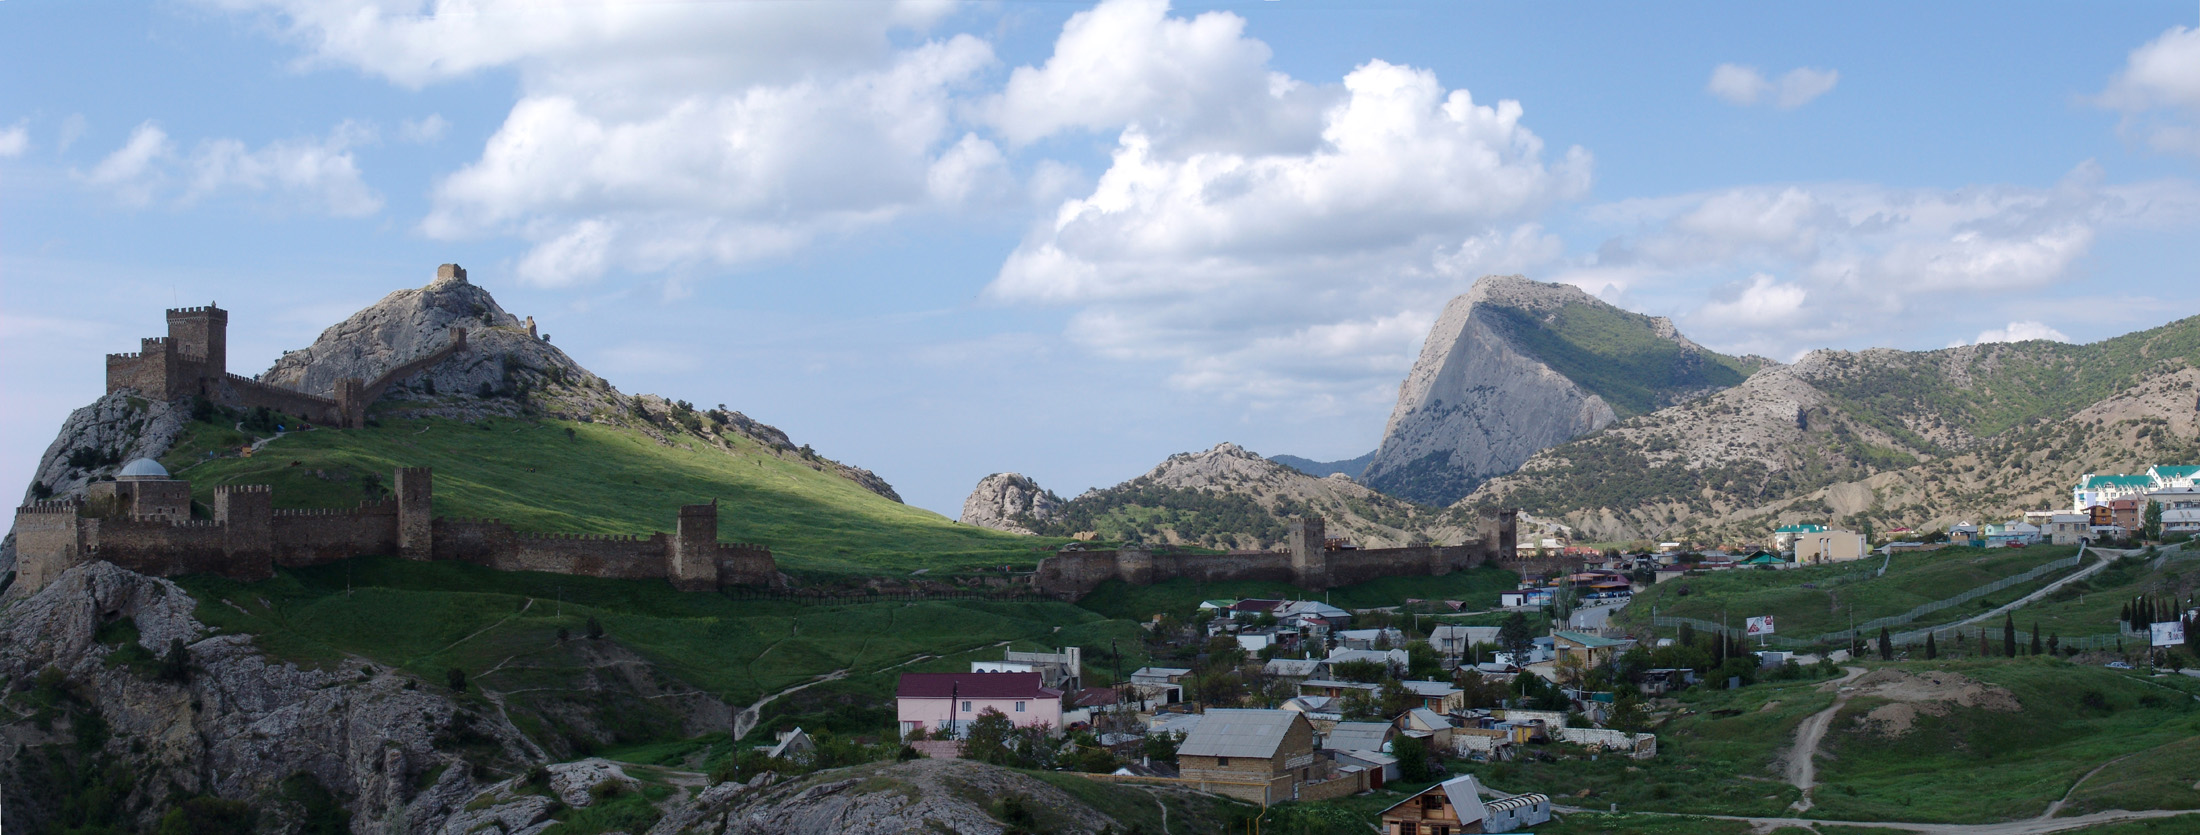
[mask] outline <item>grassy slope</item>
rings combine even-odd
[[[676,592],[662,582],[609,580],[527,572],[499,572],[458,563],[423,563],[376,557],[278,573],[272,580],[248,584],[200,574],[179,581],[199,600],[198,618],[225,631],[252,633],[267,651],[280,658],[326,668],[355,655],[440,683],[447,668],[463,669],[482,687],[505,691],[565,688],[596,653],[556,642],[559,627],[582,637],[588,617],[599,618],[610,640],[678,679],[737,705],[834,670],[849,669],[851,678],[881,696],[892,687],[886,670],[921,656],[939,656],[905,669],[966,669],[973,652],[1009,640],[1035,647],[1069,643],[1104,646],[1111,638],[1136,647],[1137,627],[1061,603],[928,602],[809,605]]]
[[[1548,320],[1508,308],[1489,307],[1490,312],[1504,322],[1517,345],[1583,387],[1605,399],[1622,418],[1648,413],[1668,404],[1674,394],[1708,388],[1725,388],[1739,383],[1757,369],[1753,363],[1704,350],[1697,359],[1676,342],[1657,335],[1650,317],[1601,304],[1575,303],[1567,304]]]
[[[2200,585],[2200,560],[2167,561],[2160,570],[2148,569],[2149,560],[2134,558],[2121,560],[2093,576],[2066,586],[2048,597],[2017,612],[2020,628],[2030,630],[2036,622],[2042,632],[2065,636],[2111,634],[2117,631],[2116,620],[2121,606],[2142,594],[2159,597]]]
[[[1920,712],[1911,732],[1889,739],[1855,721],[1875,706],[1872,699],[1854,699],[1834,721],[1826,740],[1814,815],[1840,819],[1976,823],[2036,816],[2093,768],[2123,755],[2200,735],[2199,681],[2177,675],[2156,681],[2138,675],[2042,658],[2012,662],[1950,662],[1899,664],[1898,668],[1949,670],[2010,689],[2023,707],[2017,714],[1954,706],[1939,718]],[[2098,694],[2100,707],[2086,705],[2088,694]],[[2136,788],[2152,802],[2156,788]]]
[[[2019,550],[1950,549],[1895,555],[1885,576],[1872,578],[1881,561],[1877,557],[1843,564],[1776,571],[1739,570],[1668,580],[1641,593],[1620,615],[1623,622],[1647,627],[1653,608],[1659,614],[1717,621],[1723,612],[1737,625],[1745,616],[1774,615],[1781,634],[1801,638],[1848,628],[1852,606],[1856,622],[1898,614],[2073,554],[2075,547],[2038,546]],[[1931,614],[1911,628],[1959,619],[1990,609],[1975,602]],[[1996,592],[1980,599],[2002,604],[2049,583],[2057,574]]]
[[[854,573],[1033,564],[1059,542],[964,526],[928,511],[892,502],[839,477],[813,469],[803,458],[736,437],[730,452],[678,434],[669,447],[635,431],[582,422],[502,420],[480,424],[432,419],[384,421],[378,428],[295,433],[273,442],[255,457],[218,459],[192,465],[206,450],[233,445],[237,433],[224,427],[198,423],[163,463],[192,482],[196,500],[208,504],[216,484],[271,483],[278,508],[343,508],[368,497],[361,477],[372,474],[386,490],[393,467],[434,466],[436,511],[439,515],[498,518],[527,531],[620,534],[673,530],[679,505],[720,500],[720,539],[767,545],[786,570]],[[341,472],[348,480],[333,481],[310,474],[315,470]]]

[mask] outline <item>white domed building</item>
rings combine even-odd
[[[94,507],[110,507],[115,514],[126,518],[182,521],[190,519],[191,494],[189,482],[173,479],[161,464],[149,458],[139,458],[126,463],[113,481],[95,482],[87,487],[87,504]]]

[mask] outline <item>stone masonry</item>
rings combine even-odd
[[[768,547],[717,542],[717,502],[680,507],[677,532],[632,536],[522,533],[499,521],[437,517],[432,512],[432,471],[423,468],[399,468],[394,475],[395,497],[345,510],[275,510],[272,491],[266,485],[227,485],[215,488],[212,520],[194,520],[171,512],[172,493],[188,494],[188,483],[176,480],[139,480],[101,504],[72,501],[29,504],[16,510],[18,593],[31,593],[77,564],[99,560],[152,576],[210,573],[243,580],[267,579],[276,566],[308,566],[368,554],[389,554],[417,560],[457,560],[500,570],[538,571],[624,579],[665,579],[681,590],[707,591],[726,586],[781,586],[784,582]]]

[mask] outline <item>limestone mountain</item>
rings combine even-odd
[[[1326,517],[1330,535],[1348,539],[1363,547],[1394,547],[1421,541],[1454,542],[1471,534],[1465,517],[1421,506],[1374,491],[1340,474],[1318,479],[1228,442],[1206,451],[1173,455],[1147,473],[1112,487],[1095,489],[1072,499],[1043,520],[1024,516],[1015,521],[1041,534],[1064,536],[1090,531],[1103,539],[1230,549],[1277,548],[1286,538],[1286,523],[1295,516],[1315,513]]]
[[[1602,428],[1621,418],[1639,415],[1739,383],[1767,361],[1726,356],[1707,350],[1681,335],[1667,319],[1624,311],[1569,285],[1540,283],[1518,276],[1488,276],[1448,304],[1429,333],[1422,352],[1400,389],[1400,396],[1362,481],[1390,495],[1439,506],[1456,501],[1487,479],[1513,471],[1535,453]]]
[[[1271,460],[1312,476],[1319,477],[1340,474],[1356,479],[1360,479],[1375,456],[1374,450],[1354,458],[1335,461],[1321,462],[1293,455],[1279,455],[1269,456]]]
[[[1054,518],[1065,501],[1051,491],[1045,490],[1030,478],[1018,473],[996,473],[982,479],[964,503],[960,519],[962,523],[1008,532],[1029,535],[1035,532],[1017,520],[1026,519],[1042,522]]]
[[[1561,519],[1594,539],[1758,537],[1783,524],[1811,519],[1882,531],[2004,518],[2023,510],[2066,506],[2071,485],[2085,472],[2141,471],[2150,464],[2200,461],[2196,413],[2200,399],[2200,317],[2087,345],[2039,341],[1968,346],[1931,351],[1816,351],[1792,365],[1765,367],[1738,386],[1658,411],[1621,420],[1596,433],[1539,453],[1512,474],[1490,480],[1461,504],[1507,504]]]

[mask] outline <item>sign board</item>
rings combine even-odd
[[[1774,616],[1764,616],[1760,617],[1749,617],[1746,621],[1746,635],[1755,636],[1775,634],[1774,621]]]
[[[2175,621],[2151,623],[2151,647],[2161,647],[2182,645],[2186,643],[2182,623]]]

